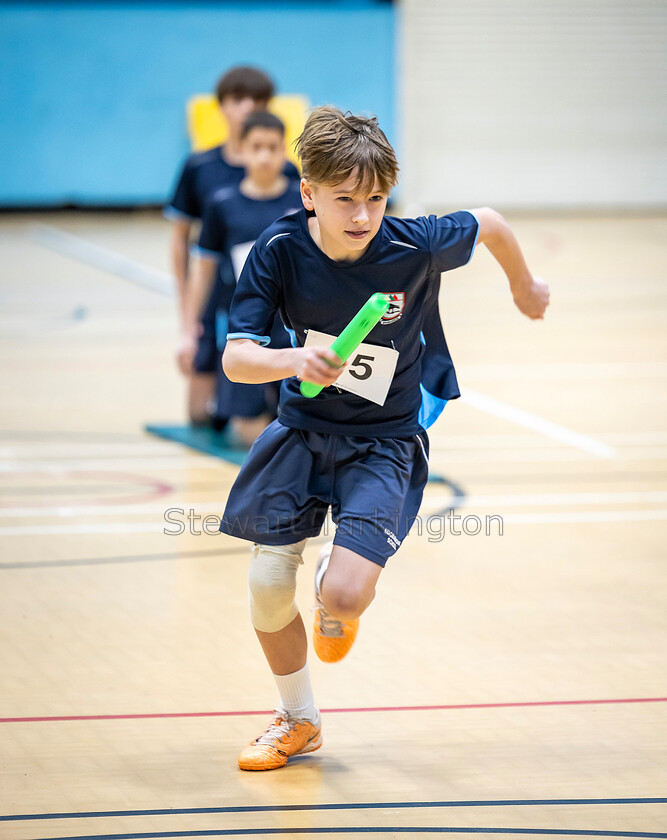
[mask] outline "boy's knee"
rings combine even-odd
[[[327,585],[326,574],[322,584],[321,599],[326,610],[335,619],[346,621],[358,618],[370,604],[375,596],[375,591],[374,587],[370,590],[348,586],[340,586],[336,584]]]
[[[303,561],[301,556],[306,542],[302,542],[285,546],[276,546],[254,545],[248,576],[249,590],[249,603],[252,623],[255,629],[265,632],[277,632],[293,621],[299,611],[294,600],[296,588],[296,575],[298,567]]]

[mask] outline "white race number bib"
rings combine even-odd
[[[336,381],[335,386],[382,406],[384,403],[394,375],[399,353],[391,348],[363,343],[349,357],[347,367]],[[308,329],[305,346],[330,347],[336,336]]]
[[[250,241],[232,246],[231,251],[231,257],[236,281],[237,283],[248,256],[254,244],[254,241]]]

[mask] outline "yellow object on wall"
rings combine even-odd
[[[224,143],[228,133],[228,127],[219,107],[217,97],[209,94],[196,94],[187,101],[187,126],[192,152],[203,151]],[[286,141],[288,158],[296,164],[297,160],[292,143],[300,134],[304,126],[309,105],[307,98],[299,95],[278,95],[270,101],[268,109],[282,119],[286,128]]]

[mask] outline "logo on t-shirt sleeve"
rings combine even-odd
[[[393,323],[401,318],[405,303],[405,292],[397,292],[393,293],[388,293],[386,295],[390,302],[389,310],[383,315],[380,323],[384,325]]]

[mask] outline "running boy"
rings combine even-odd
[[[439,274],[467,263],[478,241],[486,245],[505,271],[516,306],[531,319],[542,318],[549,300],[548,286],[531,275],[515,237],[502,217],[490,208],[459,212],[440,218],[397,219],[382,215],[399,170],[394,152],[374,118],[355,116],[327,106],[313,110],[297,143],[303,171],[301,192],[304,209],[273,224],[258,240],[247,261],[233,300],[223,365],[230,380],[260,383],[283,378],[279,418],[259,436],[231,491],[221,525],[221,531],[254,542],[249,577],[251,619],[276,682],[281,704],[269,729],[241,752],[238,765],[245,770],[270,770],[284,765],[290,756],[315,750],[322,744],[320,715],[315,705],[308,671],[306,633],[294,599],[296,574],[307,538],[318,535],[329,506],[337,528],[332,550],[321,553],[316,574],[315,650],[324,661],[337,661],[350,649],[361,615],[374,598],[376,582],[386,562],[399,547],[417,513],[427,478],[428,442],[422,419],[431,412],[431,404],[459,396],[456,381],[435,311]],[[388,293],[393,305],[344,369],[327,346],[374,291]],[[272,350],[264,346],[276,311],[294,334],[293,348]],[[326,386],[313,400],[300,396],[299,379]],[[423,373],[438,358],[442,369],[438,378],[431,369],[429,387],[422,389]],[[344,389],[344,377],[351,376],[354,393]],[[429,353],[429,342],[439,345]]]
[[[224,186],[238,184],[245,176],[240,137],[243,124],[248,115],[255,110],[265,110],[275,91],[273,81],[262,71],[254,67],[238,66],[230,69],[218,80],[215,93],[229,130],[228,138],[225,144],[203,152],[193,154],[188,157],[182,170],[171,202],[165,209],[165,214],[174,221],[172,236],[172,263],[177,285],[178,308],[182,331],[185,326],[185,291],[189,273],[189,250],[193,224],[201,218],[205,204],[217,190]],[[209,420],[208,406],[213,397],[219,357],[215,342],[215,307],[211,305],[206,307],[202,321],[203,326],[194,360],[190,354],[189,336],[183,335],[177,354],[180,369],[183,374],[189,377],[188,412],[191,422],[197,425],[206,424]],[[285,175],[298,181],[299,175],[295,166],[288,162],[285,166]],[[227,266],[227,272],[231,274],[231,266]]]
[[[217,340],[219,353],[224,349],[227,330],[227,315],[236,283],[248,254],[257,237],[274,221],[284,215],[295,212],[302,206],[299,183],[284,175],[285,157],[285,125],[276,115],[265,111],[255,111],[246,119],[241,134],[241,146],[246,175],[239,185],[225,187],[217,191],[205,207],[199,241],[199,264],[186,290],[186,330],[190,335],[190,353],[194,356],[200,324],[199,316],[206,300],[211,299],[218,314]],[[261,431],[275,418],[278,401],[279,383],[255,384],[231,383],[220,369],[216,416],[229,421],[233,435],[243,445],[250,446]],[[290,347],[289,337],[280,319],[276,317],[272,333],[271,347]],[[232,262],[233,274],[229,279],[224,270],[227,260]]]

